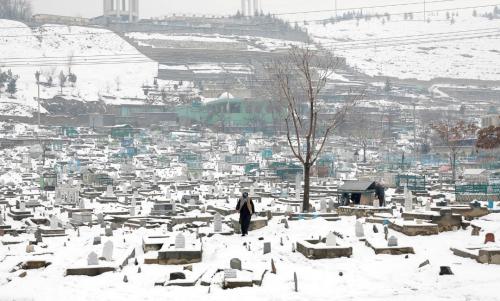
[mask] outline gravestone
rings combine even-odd
[[[213,225],[214,223],[214,232],[222,232],[222,218],[220,214],[220,213],[217,212],[214,216]]]
[[[413,197],[412,193],[407,187],[405,183],[404,190],[404,196],[405,200],[404,202],[405,212],[409,212],[413,210],[413,203],[412,205]]]
[[[485,236],[485,242],[484,242],[485,244],[489,242],[495,243],[495,237],[493,233],[487,233]]]
[[[241,260],[237,258],[234,258],[230,260],[230,268],[233,269],[238,270],[242,270],[242,265]]]
[[[105,230],[105,236],[109,237],[112,236],[113,236],[113,231],[111,227],[106,227]]]
[[[326,200],[322,199],[320,202],[320,211],[323,213],[325,213],[327,209],[327,205]]]
[[[375,224],[374,226],[373,224],[373,231],[374,233],[378,233],[378,229]]]
[[[224,272],[224,278],[227,279],[233,279],[237,277],[237,270],[233,269],[225,269]]]
[[[267,254],[271,252],[271,243],[269,242],[264,242],[263,249],[263,254]]]
[[[334,246],[338,245],[336,243],[336,236],[331,232],[327,235],[326,240],[326,246]]]
[[[112,261],[113,253],[113,243],[112,241],[108,241],[104,244],[103,249],[102,257],[105,258],[106,261]]]
[[[25,211],[26,209],[26,205],[24,201],[21,201],[19,204],[19,210],[21,211]]]
[[[93,241],[93,245],[97,245],[101,244],[101,237],[99,236],[95,236],[97,237],[94,237]]]
[[[380,206],[380,202],[378,198],[374,198],[376,199],[373,199],[373,207],[375,208],[379,208]]]
[[[181,233],[180,233],[176,236],[175,241],[175,248],[177,249],[181,249],[185,248],[185,238],[183,234]]]
[[[384,236],[385,240],[388,240],[388,235],[389,231],[387,226],[388,225],[384,226]]]
[[[31,253],[35,252],[35,250],[34,245],[29,244],[29,245],[26,246],[26,253]]]
[[[37,244],[42,242],[42,234],[40,229],[37,229],[35,232],[35,239]]]
[[[4,225],[4,221],[2,213],[0,211],[0,226],[3,225]]]
[[[98,265],[98,255],[94,252],[92,252],[88,255],[87,260],[88,265]]]
[[[390,238],[389,236],[388,243],[388,247],[397,247],[398,245],[398,241],[396,237],[395,236],[391,236]]]
[[[50,227],[53,231],[54,230],[58,228],[58,223],[57,218],[54,214],[50,219]]]
[[[102,213],[98,213],[97,216],[98,223],[101,225],[104,223],[104,217]]]
[[[334,202],[333,198],[330,198],[328,202],[328,211],[332,212],[334,209]]]
[[[360,238],[365,236],[364,231],[364,230],[363,226],[361,222],[357,220],[355,224],[355,231],[356,237]]]
[[[129,212],[131,217],[135,216],[135,206],[132,205],[130,208],[130,212]]]

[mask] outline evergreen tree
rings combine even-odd
[[[11,96],[12,97],[17,91],[17,78],[13,77],[15,78],[11,78],[7,86],[7,91]]]

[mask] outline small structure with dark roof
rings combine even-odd
[[[354,181],[350,181],[346,182],[338,188],[338,199],[341,205],[346,205],[352,202],[353,204],[358,205],[373,205],[373,202],[376,196],[379,196],[380,193],[378,188],[376,187],[381,186],[377,182],[368,180],[358,180]],[[382,200],[381,205],[384,204]],[[383,201],[383,195],[382,198]]]

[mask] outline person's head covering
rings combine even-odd
[[[248,197],[248,192],[243,192],[243,197],[246,198]]]

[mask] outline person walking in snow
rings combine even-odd
[[[244,192],[241,198],[239,198],[236,206],[236,210],[240,213],[240,217],[239,219],[242,236],[244,236],[248,234],[248,230],[250,223],[252,214],[255,213],[255,208],[252,199],[249,197],[247,192]]]

